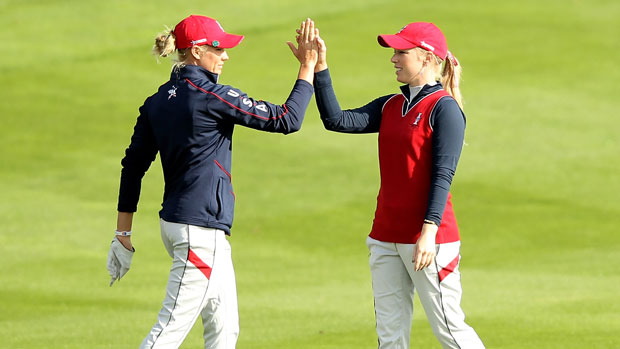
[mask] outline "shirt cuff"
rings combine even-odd
[[[325,69],[325,70],[315,73],[314,78],[314,85],[315,89],[324,87],[329,86],[332,84],[329,68]]]

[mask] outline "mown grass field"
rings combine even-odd
[[[193,13],[217,17],[227,31],[247,36],[243,44],[232,50],[220,81],[238,87],[254,97],[282,104],[296,76],[297,66],[285,42],[294,38],[294,30],[305,17],[313,17],[327,42],[330,67],[341,106],[351,108],[398,89],[388,50],[376,44],[376,34],[393,33],[411,21],[433,21],[445,31],[451,49],[464,66],[463,94],[468,118],[466,144],[452,189],[462,235],[463,306],[469,320],[489,348],[620,348],[620,234],[620,121],[618,115],[620,3],[614,0],[413,2],[384,0],[288,2],[283,1],[187,2],[153,1],[0,0],[0,35],[3,51],[0,63],[0,348],[136,348],[153,324],[163,296],[170,261],[160,241],[157,215],[164,185],[158,161],[145,177],[139,210],[134,222],[136,253],[131,270],[119,284],[109,288],[105,259],[115,225],[120,161],[131,134],[139,105],[169,76],[170,61],[157,62],[149,53],[155,33]],[[286,137],[236,128],[232,168],[238,208],[231,241],[237,276],[241,324],[238,348],[375,348],[374,315],[365,239],[372,221],[378,184],[376,135],[340,135],[323,130],[313,101],[301,132]],[[439,349],[417,300],[411,347]],[[198,348],[203,344],[199,323],[181,348]]]

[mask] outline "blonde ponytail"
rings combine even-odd
[[[171,29],[167,29],[166,31],[158,35],[155,39],[155,43],[152,49],[152,52],[157,58],[162,57],[167,57],[175,53],[177,53],[176,57],[172,57],[171,59],[173,62],[175,69],[181,68],[186,65],[186,61],[188,60],[191,48],[177,50],[176,45],[176,38],[174,34]]]
[[[166,57],[175,52],[177,50],[175,45],[176,39],[173,33],[168,29],[163,33],[159,34],[155,39],[155,43],[152,49],[153,54],[158,57]]]
[[[441,76],[441,82],[444,88],[456,101],[459,106],[463,109],[463,105],[462,98],[459,86],[461,80],[462,68],[457,59],[448,50],[448,55],[445,61],[444,67]]]

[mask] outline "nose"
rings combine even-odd
[[[397,55],[395,54],[391,57],[390,61],[393,63],[397,63],[398,62],[397,57]]]
[[[222,54],[221,59],[223,60],[221,61],[225,61],[229,60],[229,57],[226,51]]]

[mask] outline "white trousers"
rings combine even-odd
[[[380,349],[409,349],[413,313],[413,297],[416,290],[435,336],[444,348],[475,349],[484,348],[483,344],[473,328],[465,323],[465,316],[460,306],[462,292],[458,267],[460,259],[460,242],[456,242],[437,245],[437,253],[434,263],[422,270],[415,272],[412,260],[416,244],[403,244],[382,242],[368,237],[367,244],[370,251],[370,265],[376,317],[376,328]]]
[[[139,348],[179,348],[200,314],[203,320],[205,348],[214,349],[230,349],[235,348],[239,330],[236,286],[230,246],[223,231],[184,224],[172,223],[160,219],[162,240],[168,253],[173,258],[166,290],[166,295],[156,323]]]

